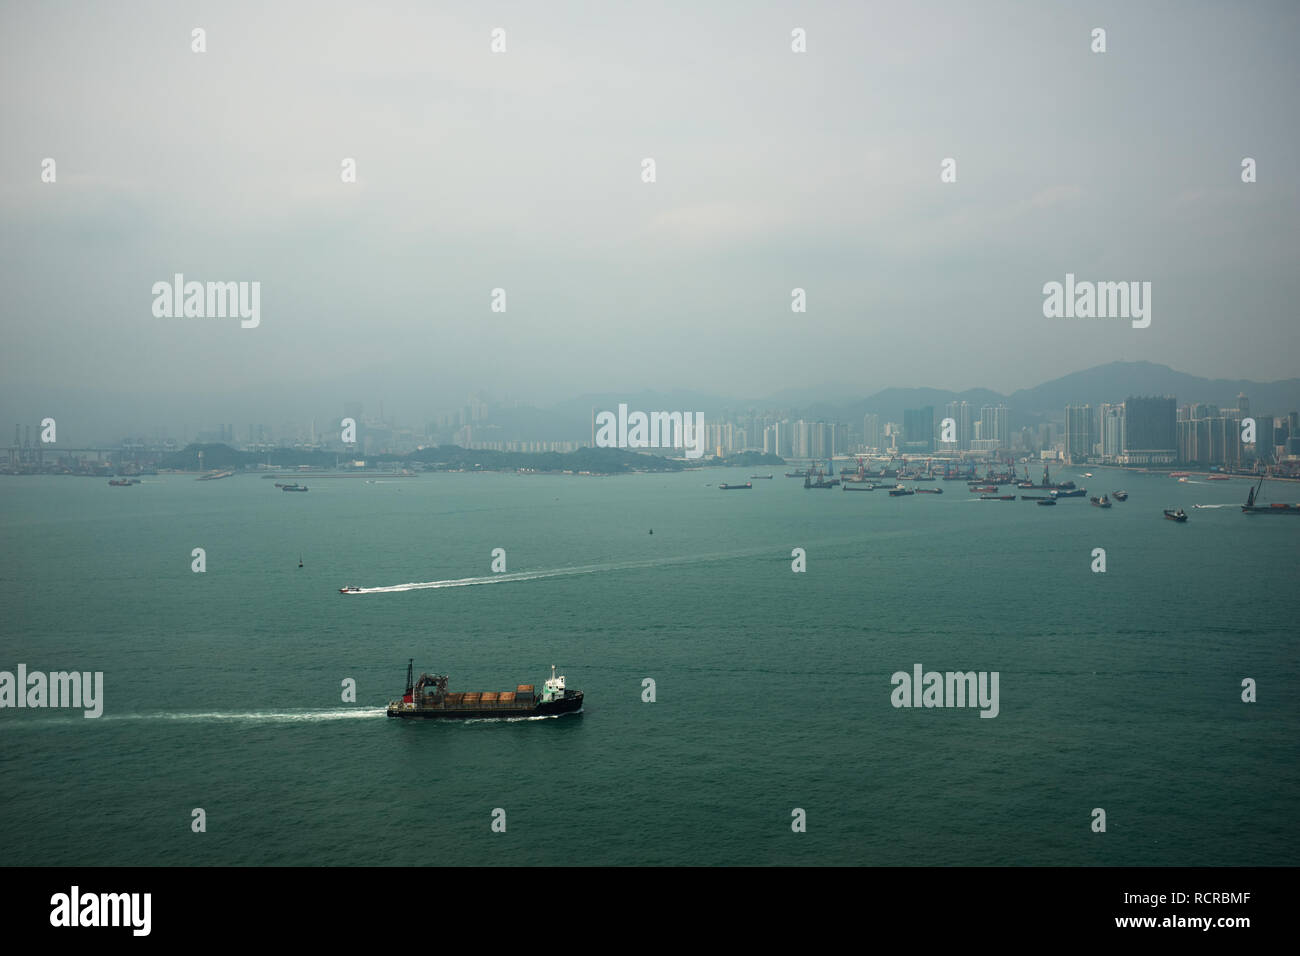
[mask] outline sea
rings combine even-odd
[[[165,474],[122,489],[85,477],[0,477],[0,670],[103,672],[103,716],[67,709],[0,708],[0,846],[9,865],[1211,865],[1294,865],[1300,849],[1300,519],[1241,515],[1248,484],[1101,469],[1062,471],[1095,494],[1126,488],[1130,499],[1104,511],[1079,498],[1042,508],[1029,501],[981,501],[960,482],[934,482],[942,496],[810,490],[771,467],[609,477],[490,473],[303,478],[308,494],[286,494],[256,474],[214,481]],[[430,723],[386,718],[413,658],[415,670],[448,675],[450,690],[506,690],[559,673],[586,696],[579,716]],[[981,718],[981,707],[896,707],[894,674],[927,671],[999,674],[997,716]],[[1266,483],[1265,500],[1300,501],[1300,485]],[[775,474],[744,491],[718,490],[751,474]],[[1185,525],[1163,519],[1163,508],[1185,508]]]

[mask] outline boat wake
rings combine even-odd
[[[1194,504],[1193,507],[1197,509],[1215,509],[1239,507],[1237,504]]]
[[[344,596],[372,594],[398,593],[417,590],[438,589],[530,581],[551,578],[641,569],[678,564],[703,563],[771,553],[771,548],[707,555],[696,555],[674,558],[664,558],[618,563],[521,572],[492,574],[486,576],[425,582],[410,582],[396,585],[364,588],[346,592]]]
[[[67,724],[86,725],[91,723],[125,721],[157,721],[202,722],[211,721],[265,723],[300,723],[347,719],[367,719],[386,715],[386,707],[370,708],[340,708],[310,711],[224,712],[161,713],[143,714],[105,714],[95,719],[86,719],[80,715],[42,719],[29,719],[7,722],[12,727],[36,727]]]

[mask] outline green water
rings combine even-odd
[[[104,671],[105,711],[99,720],[54,710],[0,710],[0,841],[9,864],[1236,864],[1294,864],[1300,827],[1300,675],[1296,666],[1300,519],[1241,516],[1245,482],[1182,484],[1163,476],[1096,471],[1093,493],[1126,487],[1132,498],[1104,512],[1076,499],[1045,509],[1028,502],[978,502],[956,481],[940,497],[809,491],[777,471],[750,491],[720,493],[714,484],[744,479],[730,470],[613,478],[446,474],[405,480],[307,479],[309,494],[285,494],[252,475],[209,483],[168,475],[126,489],[77,478],[0,478],[0,669]],[[553,662],[587,698],[583,715],[547,720],[443,724],[390,721],[379,708],[402,691],[407,657],[464,691],[542,682]],[[982,720],[977,709],[892,707],[891,673],[924,669],[1000,672],[1000,715]],[[343,597],[336,589],[469,579],[486,583]],[[507,579],[490,581],[492,549],[506,549]],[[1192,517],[1185,526],[1162,520],[1161,509],[1183,505]],[[1241,681],[1258,681],[1258,703],[1241,702]],[[1107,833],[1090,831],[1094,807],[1106,809]],[[1107,573],[1091,572],[1093,548],[1106,549]],[[806,810],[807,833],[791,832],[792,809]],[[807,572],[791,572],[794,547],[807,550]],[[190,831],[194,807],[206,810],[207,832]],[[356,680],[357,704],[341,701],[343,679]],[[191,572],[191,549],[202,547],[208,570]],[[1272,500],[1300,500],[1295,485],[1269,492]],[[506,833],[491,831],[494,808],[506,810]],[[656,681],[656,702],[642,702],[643,678]]]

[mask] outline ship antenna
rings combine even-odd
[[[413,693],[413,658],[408,660],[408,670],[405,694],[409,695]]]

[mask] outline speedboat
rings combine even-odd
[[[348,585],[339,589],[339,593],[343,594],[352,593],[358,593],[362,590],[356,586]]]

